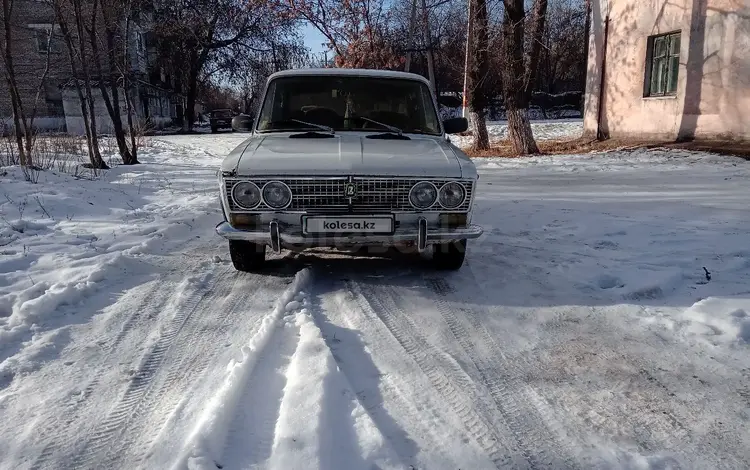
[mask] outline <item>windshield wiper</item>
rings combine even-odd
[[[333,128],[332,127],[314,123],[312,123],[296,119],[290,119],[290,121],[305,125],[316,128],[322,130],[323,130],[331,134],[335,134],[335,132]]]
[[[356,119],[368,122],[373,124],[378,125],[399,136],[399,137],[403,136],[403,132],[400,128],[384,123],[366,117],[360,116],[351,116],[347,119],[353,120]]]
[[[388,131],[388,132],[367,135],[364,137],[368,139],[387,140],[413,140],[409,136],[397,134],[393,132]]]
[[[286,131],[283,128],[279,129],[275,129],[276,126],[279,126],[293,124],[297,129],[293,130],[299,130],[299,124],[303,125],[310,129],[315,129],[326,132],[331,135],[335,134],[334,129],[328,126],[312,123],[296,119],[283,119],[269,122],[264,130],[269,131],[273,130],[278,131]],[[312,132],[318,132],[316,131],[309,131]]]

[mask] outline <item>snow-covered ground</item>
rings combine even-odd
[[[679,468],[748,468],[750,464],[750,210],[747,191],[750,161],[702,154],[655,150],[596,155],[477,160],[481,175],[476,217],[487,233],[471,245],[464,270],[449,274],[433,273],[417,258],[352,258],[324,252],[274,257],[266,275],[237,274],[230,266],[225,242],[212,233],[218,218],[216,170],[222,155],[242,140],[239,134],[154,137],[135,168],[117,167],[95,182],[44,172],[36,186],[24,182],[17,168],[0,169],[0,468],[304,469]]]
[[[533,132],[536,139],[540,141],[549,140],[571,140],[581,137],[583,133],[583,119],[556,119],[554,120],[535,120],[531,122]],[[490,121],[487,124],[490,141],[494,143],[507,138],[507,121]],[[472,142],[473,137],[467,136],[451,136],[451,140],[459,147],[468,147]]]

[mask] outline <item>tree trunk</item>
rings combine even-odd
[[[112,28],[105,15],[104,3],[95,0],[92,6],[91,21],[89,35],[99,87],[104,102],[112,123],[118,150],[124,164],[130,164],[131,156],[126,141],[121,115],[119,99],[118,85],[116,79],[116,63],[117,53]],[[97,2],[101,9],[107,43],[107,56],[100,55],[97,33]],[[109,76],[104,76],[100,60],[105,57],[109,64]],[[107,82],[110,86],[108,91]]]
[[[525,14],[523,0],[504,0],[505,10],[503,21],[503,44],[504,62],[502,72],[503,92],[508,124],[508,135],[515,153],[522,155],[539,153],[531,128],[528,111],[533,85],[533,78],[537,68],[547,4],[547,0],[535,0],[533,23],[533,32],[531,50],[528,62],[524,61]]]
[[[140,164],[138,157],[138,143],[136,139],[136,132],[138,132],[135,126],[133,117],[134,113],[134,108],[131,97],[129,92],[130,88],[129,71],[129,55],[128,42],[125,41],[123,51],[123,63],[122,76],[128,126],[131,144],[130,148],[129,159],[125,164],[128,165]],[[130,10],[126,15],[125,37],[130,38]],[[119,100],[119,96],[116,98]]]
[[[191,50],[190,53],[190,59],[187,88],[186,93],[186,105],[184,111],[185,122],[183,128],[190,132],[192,132],[195,119],[195,106],[196,102],[198,73],[199,68],[197,67],[198,55],[197,51]]]
[[[67,20],[65,17],[59,0],[54,0],[53,4],[55,11],[55,15],[61,30],[67,48],[69,61],[74,79],[75,87],[80,103],[86,138],[88,152],[92,168],[99,169],[103,169],[108,168],[101,158],[98,147],[98,140],[92,139],[91,124],[89,117],[89,110],[86,97],[80,83],[76,56],[77,54],[83,63],[84,59],[84,50],[77,51],[73,39]],[[90,83],[87,89],[90,95],[91,90]],[[96,142],[96,148],[94,148],[94,142]]]
[[[472,110],[470,113],[470,119],[472,124],[472,128],[474,140],[471,149],[473,151],[481,151],[490,149],[489,137],[486,122],[486,114],[483,108],[480,110]]]
[[[436,80],[434,68],[434,57],[432,49],[432,38],[429,20],[429,12],[426,4],[426,0],[422,0],[422,10],[424,27],[423,36],[426,49],[426,55],[428,70],[428,75],[431,87],[434,93],[437,91],[436,86]]]
[[[47,78],[51,69],[51,57],[52,43],[54,35],[54,25],[50,30],[47,40],[48,41],[45,62],[45,67],[39,81],[36,92],[31,111],[31,117],[27,120],[24,115],[23,121],[26,144],[27,155],[31,156],[36,136],[34,129],[34,124],[38,110],[38,104]],[[21,109],[23,114],[23,106]]]
[[[547,0],[536,0],[533,7],[532,20],[531,42],[529,57],[525,69],[525,85],[524,90],[527,101],[530,101],[531,95],[534,87],[539,66],[539,61],[545,27],[547,6]]]
[[[506,109],[508,124],[508,130],[509,138],[512,144],[514,153],[519,155],[538,154],[539,150],[533,135],[528,114],[528,109],[521,108],[519,109]]]
[[[16,85],[9,78],[8,80],[11,96],[11,100],[13,112],[14,132],[17,146],[19,151],[20,165],[23,167],[28,167],[32,166],[31,154],[27,154],[24,144],[24,138],[21,121],[22,105],[19,100]],[[10,77],[11,71],[5,71]]]
[[[411,9],[409,28],[408,45],[408,49],[406,57],[405,68],[406,73],[411,71],[412,56],[415,48],[415,29],[416,25],[417,5],[417,0],[412,0]]]
[[[3,25],[4,31],[3,58],[5,69],[6,80],[8,84],[11,97],[11,102],[13,111],[14,131],[19,153],[20,161],[21,166],[26,167],[32,166],[31,152],[27,152],[24,143],[25,115],[18,88],[12,54],[12,16],[13,4],[12,0],[3,0]],[[24,126],[22,129],[22,120]]]
[[[197,77],[195,80],[193,77],[193,73],[191,70],[186,99],[186,108],[184,113],[185,117],[185,128],[190,132],[192,132],[195,119],[195,109],[197,89]]]
[[[90,156],[93,169],[109,169],[108,165],[102,159],[99,146],[95,102],[91,80],[91,76],[86,53],[84,29],[84,20],[81,0],[73,0],[75,18],[78,36],[81,69],[83,73],[85,96],[85,103],[88,107],[90,124],[89,129],[89,135],[91,152]],[[91,59],[98,62],[101,58],[94,55]]]
[[[486,0],[472,0],[471,12],[474,16],[471,39],[473,56],[469,70],[469,89],[470,119],[474,133],[474,140],[472,146],[473,151],[490,150],[490,145],[486,125],[486,108],[489,101],[487,88],[485,84],[489,70],[489,60],[488,56],[489,38],[487,4]]]

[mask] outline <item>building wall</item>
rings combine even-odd
[[[679,137],[750,139],[750,0],[593,0],[584,122],[585,134],[591,136],[596,135],[600,104],[599,98],[604,44],[605,18],[610,15],[602,106],[601,130],[612,137],[631,137],[662,139],[675,139]],[[681,30],[681,43],[676,96],[644,97],[644,84],[649,36],[667,33]]]
[[[149,87],[148,91],[149,97],[145,99],[148,105],[148,111],[143,99],[136,96],[132,96],[135,118],[140,124],[144,123],[147,115],[149,119],[151,127],[160,128],[169,125],[174,117],[169,94]],[[63,92],[63,98],[65,113],[65,121],[67,132],[74,135],[85,135],[85,130],[79,98],[75,88],[66,88]],[[94,105],[96,112],[96,126],[99,133],[108,134],[113,132],[113,124],[108,112],[105,102],[99,89],[95,88],[93,92],[95,100]],[[124,92],[123,88],[119,89],[121,117],[123,123],[127,128],[127,111]]]
[[[26,113],[30,115],[36,103],[38,120],[35,122],[39,127],[57,129],[62,115],[62,98],[58,86],[68,80],[71,74],[66,52],[62,42],[58,42],[59,52],[49,53],[49,65],[47,53],[38,51],[36,35],[38,31],[44,31],[44,25],[54,24],[54,14],[50,6],[43,2],[28,0],[16,0],[12,18],[13,50],[14,67],[21,97]],[[3,75],[0,85],[0,117],[6,125],[12,125],[12,109],[8,85]],[[46,78],[42,80],[46,68]]]
[[[39,50],[36,35],[38,31],[54,27],[55,15],[51,4],[37,0],[15,0],[12,21],[13,42],[12,46],[15,69],[21,97],[27,116],[30,116],[35,102],[37,110],[34,125],[37,129],[68,132],[74,134],[84,134],[80,103],[71,82],[73,77],[67,48],[59,31],[54,39],[57,47],[49,54]],[[137,117],[144,119],[148,116],[152,125],[158,127],[170,124],[174,115],[168,91],[142,83],[138,91],[132,90]],[[132,23],[128,48],[131,71],[146,80],[149,70],[145,40],[145,33],[152,25],[148,19],[142,25]],[[0,132],[8,132],[13,127],[12,107],[7,83],[0,68]],[[98,130],[104,133],[112,132],[112,124],[99,90],[95,87],[94,93]],[[98,60],[104,73],[109,70],[109,61],[114,59],[107,49],[106,42],[101,42]],[[98,73],[94,62],[89,61],[90,73],[94,76]],[[146,103],[137,95],[140,91],[147,95]],[[121,109],[125,112],[124,96],[121,90]],[[100,24],[99,37],[104,38],[105,32]],[[46,78],[41,80],[46,71]]]

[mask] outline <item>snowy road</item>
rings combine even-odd
[[[431,272],[419,258],[352,258],[324,252],[274,257],[265,275],[239,274],[230,268],[224,243],[211,233],[217,217],[215,168],[221,155],[242,137],[224,134],[160,138],[147,150],[140,168],[115,168],[100,182],[44,174],[48,185],[24,184],[13,168],[0,181],[7,200],[0,205],[0,395],[0,469],[88,468],[203,469],[572,469],[741,469],[750,467],[750,210],[747,203],[748,161],[704,155],[654,151],[603,155],[481,161],[477,219],[487,234],[471,246],[464,270],[450,274]]]

